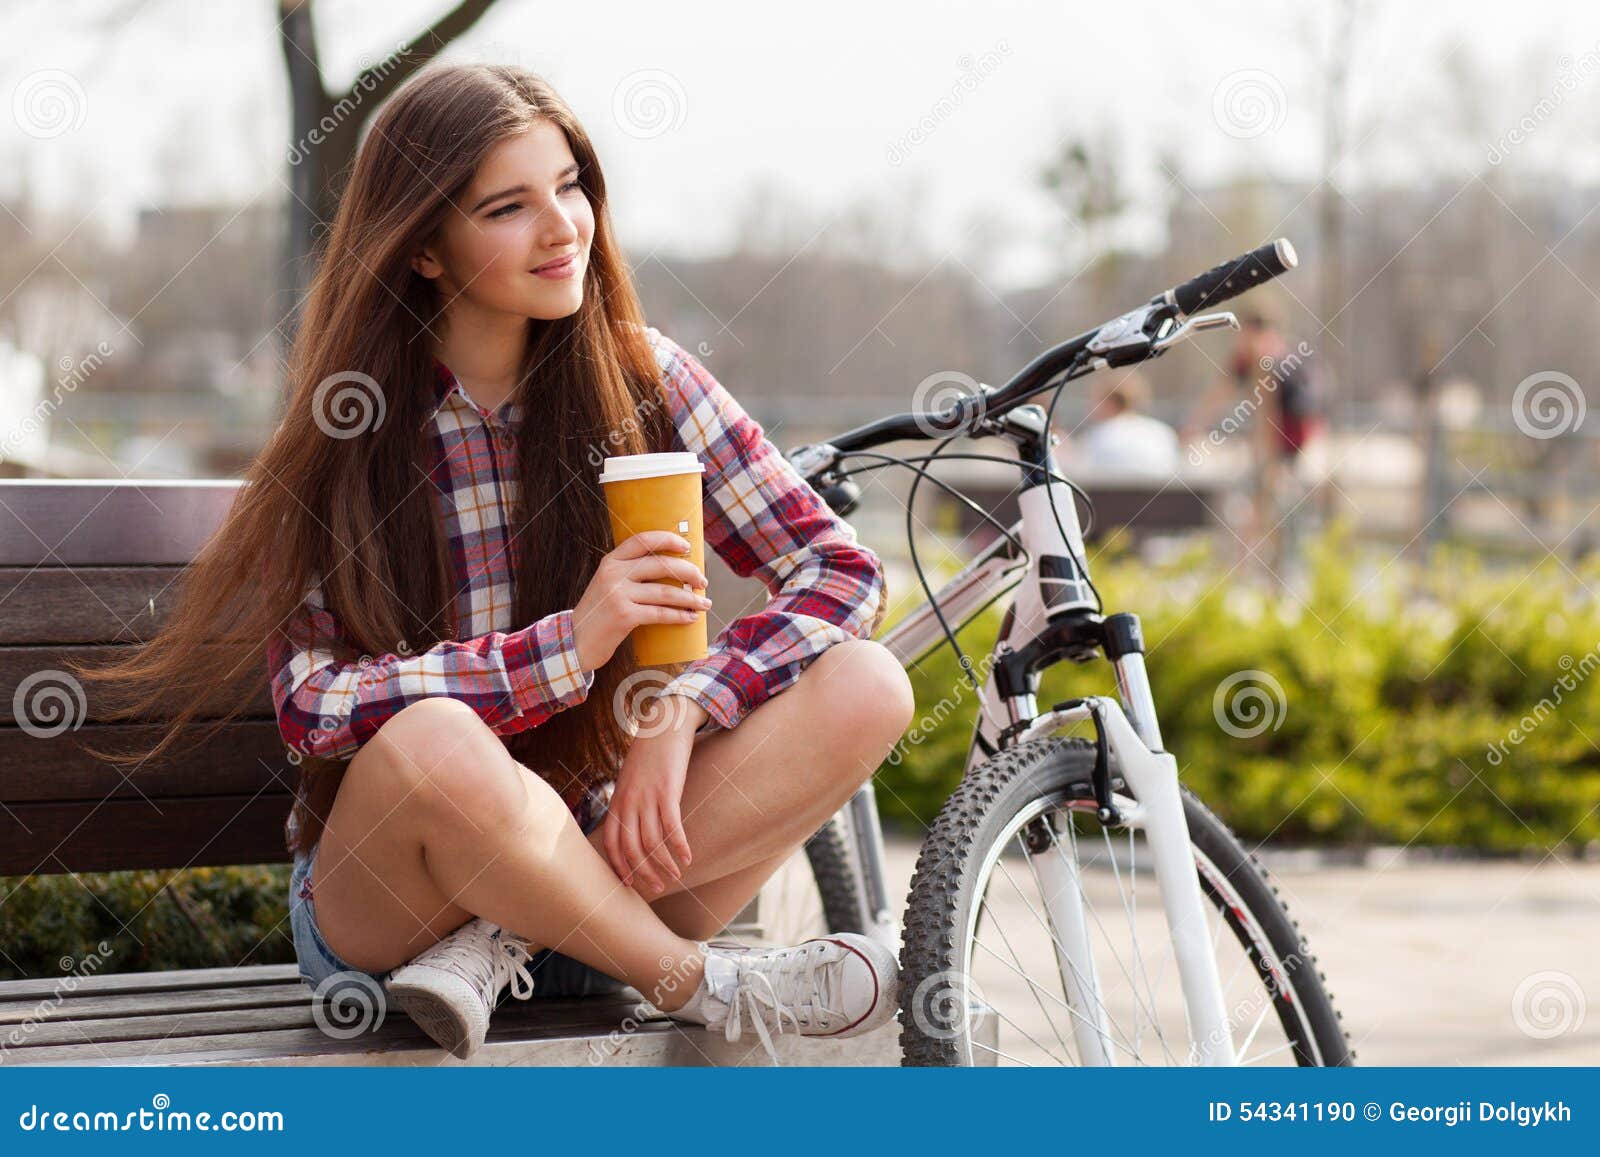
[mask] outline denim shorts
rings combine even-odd
[[[391,970],[373,973],[345,962],[329,948],[318,925],[310,882],[321,841],[304,854],[295,857],[290,880],[288,910],[300,978],[314,991],[321,989],[326,995],[350,982],[365,987],[375,984],[380,986]],[[535,997],[573,997],[616,993],[626,987],[623,982],[563,954],[545,948],[534,952],[527,966],[535,982]],[[605,806],[601,803],[583,829],[587,835],[605,818]]]

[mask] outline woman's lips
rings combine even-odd
[[[551,279],[564,279],[570,277],[577,271],[577,254],[571,254],[556,262],[539,267],[531,271],[538,276]]]

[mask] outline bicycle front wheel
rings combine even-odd
[[[1094,746],[1083,739],[1054,737],[1021,744],[974,768],[941,810],[923,845],[911,886],[901,960],[901,1042],[906,1065],[1188,1064],[1193,1056],[1176,962],[1142,834],[1099,825],[1092,781]],[[1354,1057],[1314,959],[1260,863],[1198,798],[1184,789],[1184,805],[1199,882],[1210,909],[1206,934],[1215,953],[1235,1056],[1240,1064],[1342,1065]],[[1071,935],[1061,928],[1063,911],[1080,913]],[[1082,907],[1062,904],[1065,881]]]

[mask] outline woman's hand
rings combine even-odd
[[[681,801],[696,729],[708,717],[704,709],[684,696],[663,696],[663,709],[673,711],[678,718],[663,731],[634,739],[624,759],[600,833],[608,862],[623,882],[646,896],[662,893],[666,879],[679,880],[691,861],[691,850],[682,826]]]
[[[629,537],[603,557],[574,611],[574,631],[582,670],[593,671],[606,663],[634,628],[643,624],[688,623],[713,604],[702,592],[709,586],[704,573],[686,558],[668,554],[687,555],[691,548],[687,539],[668,531],[644,531]]]

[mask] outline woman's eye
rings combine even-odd
[[[498,218],[509,215],[509,213],[521,207],[519,203],[513,202],[493,211],[487,215],[491,218]]]
[[[575,179],[560,187],[562,192],[566,192],[570,190],[575,190],[580,188],[580,182]]]

